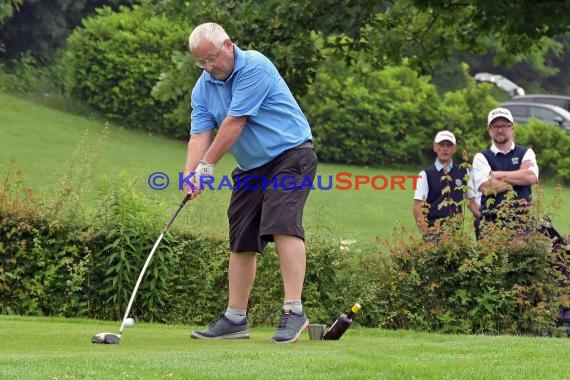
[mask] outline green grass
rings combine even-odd
[[[223,341],[198,341],[190,338],[190,332],[195,326],[170,326],[155,324],[138,324],[134,327],[126,329],[120,345],[97,345],[90,342],[91,335],[101,332],[116,332],[119,324],[89,320],[0,316],[0,379],[263,379],[293,378],[298,379],[561,379],[568,378],[568,359],[566,354],[570,348],[570,339],[538,338],[507,336],[468,336],[444,335],[352,327],[340,341],[311,341],[305,331],[296,344],[279,345],[269,342],[274,330],[270,328],[253,328],[251,340]]]
[[[107,139],[100,137],[106,122],[68,114],[25,100],[0,93],[0,173],[5,173],[11,159],[15,159],[17,167],[22,170],[26,185],[33,188],[37,193],[49,192],[58,188],[61,177],[65,175],[77,178],[89,189],[82,201],[87,205],[92,205],[102,176],[121,177],[139,191],[164,200],[172,206],[163,212],[165,223],[183,195],[177,190],[178,174],[183,168],[187,143],[154,136],[111,125]],[[387,237],[394,228],[404,227],[415,230],[412,215],[412,201],[413,193],[410,180],[408,190],[375,190],[368,185],[359,190],[316,190],[311,193],[305,213],[305,226],[308,232],[321,235],[354,239],[365,246],[374,245],[376,236]],[[195,201],[190,202],[177,222],[174,228],[186,228],[225,236],[227,229],[226,209],[230,192],[226,189],[219,191],[208,191]],[[379,175],[416,175],[422,167],[414,171],[353,167],[342,165],[319,164],[318,174],[326,178],[343,171],[358,175],[374,176]],[[162,191],[151,190],[147,183],[148,176],[155,171],[165,172],[171,179],[169,188]],[[558,210],[553,221],[562,234],[570,232],[570,214]],[[227,155],[216,168],[216,175],[229,175],[236,163],[231,156]],[[554,196],[554,185],[545,185],[545,205],[551,203]],[[564,189],[561,197],[563,202],[570,199],[570,190]],[[93,175],[82,177],[83,172],[89,174],[93,168]]]

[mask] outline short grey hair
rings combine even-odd
[[[221,25],[214,23],[210,22],[208,23],[200,24],[194,29],[190,35],[188,40],[190,52],[202,41],[205,40],[212,42],[214,46],[221,47],[226,39],[230,38]]]

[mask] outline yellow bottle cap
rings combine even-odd
[[[358,313],[361,309],[361,305],[359,303],[355,303],[352,307],[351,309],[353,313]]]

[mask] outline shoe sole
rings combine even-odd
[[[202,335],[195,331],[194,330],[191,334],[191,338],[205,340],[226,339],[250,339],[251,334],[249,330],[245,330],[247,331],[238,332],[224,335],[220,336],[214,336],[214,337]]]
[[[276,343],[277,344],[291,343],[295,343],[299,338],[302,332],[307,328],[309,324],[309,320],[307,319],[303,325],[297,333],[292,339],[285,341],[278,341],[273,338],[272,337],[272,342]]]

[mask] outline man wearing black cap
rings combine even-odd
[[[500,222],[508,223],[514,214],[519,216],[516,221],[520,227],[526,221],[524,217],[527,213],[527,207],[531,202],[531,186],[538,181],[539,170],[534,151],[530,148],[516,145],[513,139],[515,125],[510,110],[503,108],[496,108],[489,113],[487,130],[492,140],[491,148],[475,155],[473,162],[473,177],[474,187],[482,193],[480,210],[483,224]],[[506,213],[506,217],[502,217],[506,212],[499,207],[503,204],[507,205],[507,199],[511,199],[507,194],[512,189],[514,193],[509,205],[516,212]]]

